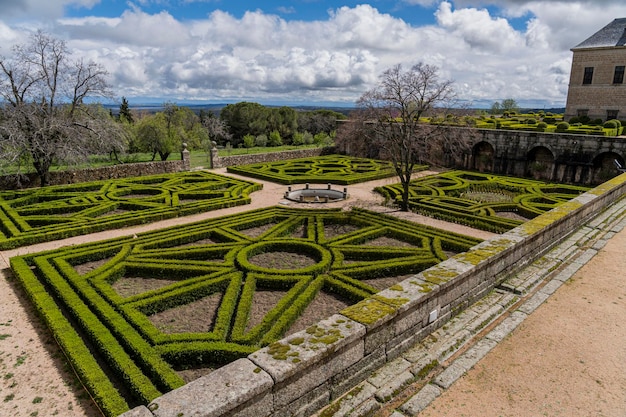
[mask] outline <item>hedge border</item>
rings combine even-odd
[[[213,210],[250,203],[249,194],[262,188],[260,184],[228,177],[204,171],[187,172],[128,178],[77,184],[0,192],[0,250],[67,238],[80,235],[153,222]],[[132,193],[148,196],[141,198],[123,198]],[[191,197],[196,201],[180,202]],[[115,210],[125,210],[116,214]],[[107,212],[113,214],[103,217]]]
[[[326,155],[314,157],[293,159],[283,161],[267,162],[233,166],[228,166],[227,171],[245,176],[279,183],[287,185],[309,183],[320,184],[331,183],[329,184],[347,185],[391,177],[396,175],[396,171],[392,162],[364,158],[360,158],[341,155]],[[425,165],[415,166],[416,171],[428,169]]]
[[[467,250],[480,240],[411,223],[382,214],[359,209],[347,212],[336,209],[312,210],[272,207],[152,232],[133,237],[126,237],[11,258],[11,266],[19,282],[24,286],[88,390],[107,416],[117,415],[134,405],[148,403],[161,394],[185,383],[175,371],[209,361],[220,364],[246,355],[281,338],[321,290],[331,292],[356,302],[376,293],[376,289],[359,279],[419,272],[446,258],[441,249],[444,245]],[[328,267],[318,270],[300,269],[301,276],[286,275],[280,269],[266,273],[237,271],[237,254],[250,244],[265,239],[283,246],[294,243],[323,247]],[[222,293],[222,299],[213,328],[209,332],[168,334],[157,329],[147,316],[160,311],[189,303],[214,293]],[[263,288],[285,288],[285,296],[253,329],[245,330],[254,291]],[[112,283],[126,275],[169,278],[171,285],[132,296],[122,297],[112,289]],[[388,236],[418,244],[415,248],[378,247],[358,253],[359,244],[380,236]],[[362,229],[329,238],[324,233],[324,225],[349,224]],[[223,242],[212,244],[203,243],[194,248],[183,247],[177,260],[173,258],[177,244],[186,245],[194,241],[202,241],[208,235],[221,237]],[[273,225],[272,229],[258,237],[246,236],[246,229],[264,223]],[[75,269],[78,265],[94,261],[107,261],[89,272],[81,274]],[[131,395],[127,397],[116,390],[122,386]],[[358,258],[354,263],[344,263],[345,258]],[[207,255],[205,261],[198,255],[203,249]],[[215,253],[225,254],[224,261],[216,258]],[[300,238],[291,237],[297,231]]]

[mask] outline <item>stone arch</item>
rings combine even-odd
[[[527,175],[537,179],[545,179],[550,180],[552,177],[552,173],[554,169],[555,157],[552,151],[547,146],[536,146],[529,151],[527,155]]]
[[[601,153],[594,157],[593,162],[593,179],[598,182],[603,182],[621,173],[616,166],[615,161],[619,163],[621,167],[626,167],[624,158],[620,155],[610,151]]]
[[[473,169],[481,172],[488,171],[493,171],[494,160],[495,152],[494,148],[491,143],[485,141],[481,141],[473,146],[472,151],[472,165]]]

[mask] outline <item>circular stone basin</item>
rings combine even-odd
[[[304,203],[327,203],[341,201],[348,198],[347,189],[341,190],[332,190],[329,184],[328,188],[309,188],[308,185],[305,189],[293,190],[289,189],[285,194],[285,198],[292,201]]]
[[[330,252],[324,248],[312,242],[276,241],[264,241],[251,244],[242,249],[236,256],[236,262],[240,268],[249,272],[253,272],[285,274],[319,274],[327,271],[332,260],[332,256]],[[279,265],[263,265],[256,264],[259,260],[268,256],[277,259],[283,258]],[[290,254],[300,255],[301,262],[305,256],[309,259],[299,265],[295,264],[289,264]],[[260,257],[256,256],[262,254],[265,256]]]

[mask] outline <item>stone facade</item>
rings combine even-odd
[[[565,119],[569,121],[572,117],[585,115],[593,119],[615,119],[626,120],[626,76],[623,71],[626,66],[626,18],[615,20],[588,39],[572,49],[573,55],[569,87],[566,106]]]
[[[506,175],[534,178],[554,182],[593,185],[599,184],[619,174],[615,164],[615,160],[622,166],[626,166],[626,141],[624,137],[612,137],[502,130],[479,129],[476,134],[471,136],[472,153],[465,158],[463,168]]]

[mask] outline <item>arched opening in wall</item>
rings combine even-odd
[[[593,160],[593,177],[595,182],[604,182],[622,173],[619,167],[625,168],[626,165],[623,157],[614,152],[607,152],[597,155]]]
[[[527,176],[537,179],[543,179],[550,180],[552,177],[552,172],[554,168],[554,162],[555,158],[551,150],[543,146],[537,146],[530,151],[527,156]]]
[[[487,142],[483,141],[478,143],[473,147],[472,152],[472,159],[473,157],[472,165],[473,169],[482,172],[489,171],[493,171],[493,167],[495,150],[491,144]]]

